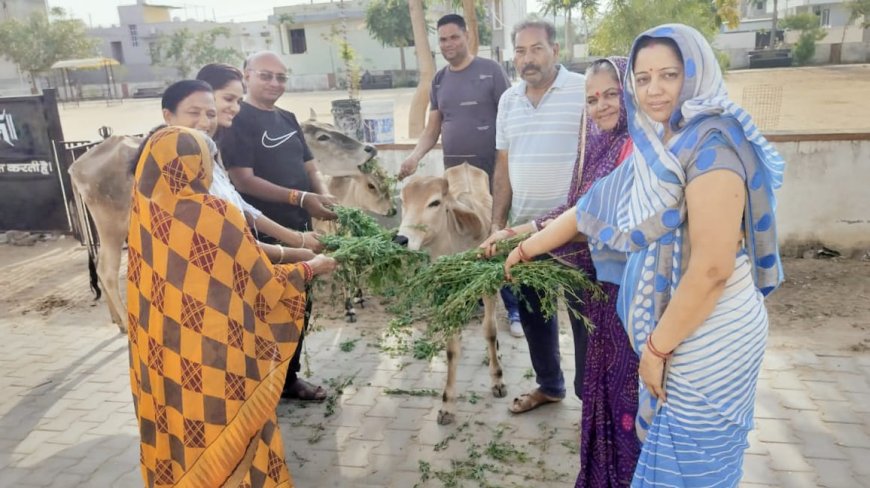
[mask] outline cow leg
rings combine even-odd
[[[365,298],[364,296],[361,288],[357,288],[354,297],[354,302],[360,306],[360,308],[365,308]]]
[[[461,334],[458,332],[448,339],[447,348],[447,360],[448,366],[447,383],[442,396],[442,407],[438,413],[438,423],[441,425],[446,425],[454,422],[456,409],[456,370],[460,358],[461,348]]]
[[[106,298],[112,322],[116,324],[122,332],[126,332],[126,315],[120,292],[119,278],[122,248],[126,236],[129,219],[129,209],[123,209],[125,213],[100,211],[100,209],[95,208],[91,210],[100,240],[98,255],[97,271],[106,294]]]
[[[482,321],[484,336],[487,342],[487,346],[489,362],[489,370],[492,383],[491,391],[495,397],[501,398],[506,396],[507,392],[507,388],[503,381],[503,371],[498,358],[498,352],[499,346],[497,336],[497,328],[495,316],[496,309],[495,296],[483,297],[484,309],[484,316]]]
[[[112,322],[116,324],[122,332],[126,332],[126,321],[123,313],[124,307],[120,295],[119,274],[120,270],[123,239],[101,239],[101,243],[98,255],[98,273],[106,293],[106,297]]]
[[[345,299],[345,305],[346,315],[345,313],[346,322],[351,323],[357,322],[357,318],[356,311],[354,305],[354,299],[352,295],[347,288],[344,288],[343,292]]]

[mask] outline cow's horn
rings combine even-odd
[[[317,115],[313,108],[310,108],[310,120],[315,121],[317,120]]]

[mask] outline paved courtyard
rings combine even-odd
[[[279,412],[290,470],[298,487],[439,487],[443,486],[540,487],[572,486],[577,469],[578,422],[582,405],[574,398],[516,417],[507,412],[508,400],[531,385],[526,342],[499,331],[509,398],[497,399],[490,396],[484,343],[478,330],[467,331],[457,385],[462,395],[456,424],[441,427],[435,422],[447,366],[439,356],[430,361],[417,360],[405,353],[387,351],[383,339],[386,318],[373,307],[362,311],[359,324],[345,324],[329,306],[321,306],[315,332],[309,336],[303,369],[310,369],[312,381],[331,384],[331,398],[323,404],[280,403]],[[67,241],[43,244],[8,259],[11,246],[0,247],[0,487],[141,487],[138,466],[138,437],[129,388],[126,338],[108,325],[103,301],[92,304],[87,286],[86,251]],[[755,427],[746,456],[743,487],[870,487],[870,356],[866,348],[792,347],[779,340],[774,327],[759,383]],[[562,335],[566,377],[573,377],[569,330]]]

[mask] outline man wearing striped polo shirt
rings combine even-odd
[[[582,114],[585,106],[585,78],[557,64],[559,45],[555,42],[555,26],[545,21],[525,21],[514,27],[515,64],[523,81],[506,91],[500,99],[496,124],[496,164],[493,185],[493,232],[507,233],[502,230],[507,224],[509,215],[511,225],[524,224],[566,202],[576,159]],[[529,346],[532,365],[536,373],[538,388],[515,399],[509,410],[515,413],[522,413],[545,403],[562,400],[566,393],[564,377],[560,365],[558,322],[556,318],[544,319],[536,293],[530,290],[523,290],[525,301],[532,305],[532,311],[520,303],[520,318]],[[582,374],[585,357],[585,330],[575,333],[575,355],[578,374]]]

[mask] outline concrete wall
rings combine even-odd
[[[870,41],[867,41],[859,43],[844,44],[841,53],[841,61],[845,63],[865,63],[870,62]]]
[[[786,251],[819,242],[845,253],[870,249],[870,192],[867,187],[870,180],[870,133],[849,135],[791,135],[771,138],[787,162],[784,184],[778,195],[778,207],[777,211],[780,240]]]
[[[807,248],[820,244],[839,250],[846,255],[870,250],[870,132],[859,134],[770,134],[770,138],[787,162],[784,184],[777,194],[778,202],[777,212],[779,237],[785,254],[799,254]],[[380,145],[378,159],[388,172],[396,174],[401,163],[413,150],[413,146],[408,144]],[[444,172],[440,144],[423,159],[418,175],[438,175]]]
[[[751,50],[755,48],[756,32],[754,31],[736,31],[734,32],[724,32],[717,35],[714,39],[713,46],[718,49],[722,50],[741,49],[747,49]]]

